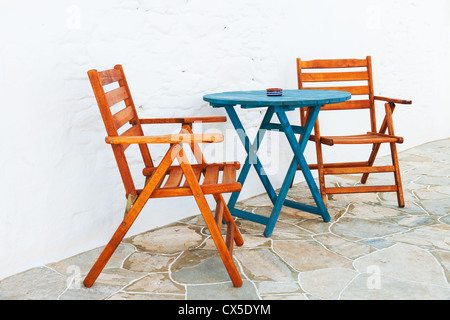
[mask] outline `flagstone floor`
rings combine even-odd
[[[319,217],[284,207],[271,239],[262,236],[263,226],[237,218],[245,243],[242,247],[235,247],[234,258],[244,281],[242,288],[233,288],[202,219],[196,216],[126,239],[119,247],[93,287],[87,290],[82,284],[82,279],[100,253],[100,248],[57,262],[23,272],[0,281],[0,299],[88,299],[135,300],[139,299],[222,300],[280,300],[284,299],[297,300],[320,299],[329,300],[420,299],[450,300],[450,138],[419,146],[399,154],[406,204],[404,209],[397,208],[395,193],[387,193],[329,196],[329,209],[332,221],[324,224]],[[261,195],[240,203],[240,207],[267,216],[271,210],[270,202],[266,196]],[[306,195],[304,184],[298,184],[290,192],[288,197],[313,204],[311,198]],[[326,184],[353,185],[358,184],[358,177],[329,177]],[[376,174],[369,177],[369,184],[385,183],[392,175]],[[380,163],[388,162],[390,158],[384,157]]]

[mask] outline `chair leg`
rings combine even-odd
[[[235,288],[236,287],[241,287],[243,283],[239,273],[233,261],[233,259],[224,241],[220,231],[217,225],[207,201],[184,152],[182,150],[177,157],[179,162],[193,195],[212,237],[221,258]]]
[[[218,194],[213,194],[213,195],[218,207],[221,207],[223,211],[223,217],[228,225],[231,225],[235,229],[234,236],[234,240],[237,246],[242,246],[244,242],[240,233],[236,225],[224,199],[220,193]],[[198,144],[191,144],[190,146],[198,164],[202,163],[206,164],[206,161],[200,148]],[[187,124],[182,126],[182,129],[186,130],[193,135],[192,126]]]
[[[399,163],[398,156],[397,152],[396,143],[390,143],[390,147],[391,151],[392,161],[395,168],[394,177],[395,175],[395,183],[397,187],[397,193],[398,205],[400,208],[404,208],[405,204],[401,179]]]
[[[373,144],[373,146],[371,154],[369,158],[368,165],[370,167],[372,167],[374,164],[375,160],[380,148],[381,144],[379,143],[377,144]],[[362,177],[361,182],[362,184],[366,184],[369,176],[369,173],[364,173]]]
[[[390,143],[392,162],[395,168],[395,172],[394,173],[395,177],[395,181],[397,188],[397,194],[398,204],[401,208],[405,207],[405,203],[403,193],[402,183],[401,180],[399,163],[397,150],[396,143]],[[385,103],[386,118],[385,116],[388,132],[391,135],[395,135],[392,117],[392,113],[396,105],[392,103]]]
[[[205,198],[203,194],[198,195],[200,196],[195,196],[195,199],[198,205],[202,215],[209,230],[220,256],[229,275],[234,286],[237,287],[241,287],[243,283],[239,273],[233,261],[232,255],[223,238],[221,232],[216,224],[211,211]]]
[[[394,112],[395,108],[395,104],[391,103],[389,103],[385,105],[386,111],[386,116],[380,128],[380,129],[379,133],[384,134],[388,128],[388,120],[392,120],[392,113]],[[369,158],[368,165],[370,167],[372,167],[375,161],[377,155],[382,144],[378,143],[373,145],[373,148],[371,154]],[[366,184],[369,176],[369,173],[364,173],[362,177],[361,182],[362,184]],[[387,109],[390,108],[390,110]],[[393,131],[393,126],[392,129]]]
[[[132,205],[133,206],[137,199],[137,195],[133,194],[129,194],[127,198],[127,202],[124,214],[124,217],[128,214],[131,209]]]
[[[160,165],[151,178],[127,214],[109,242],[87,275],[83,282],[86,287],[91,287],[94,283],[103,269],[134,222],[151,195],[156,188],[159,182],[164,176],[176,156],[177,156],[181,149],[181,145],[172,145],[161,162]]]
[[[234,221],[234,220],[230,212],[222,195],[220,194],[214,194],[214,199],[215,197],[216,202],[221,202],[224,211],[223,213],[223,217],[226,223],[230,226],[235,229],[234,236],[234,240],[237,246],[241,246],[245,243],[240,232]]]
[[[122,240],[139,214],[143,207],[146,202],[138,200],[128,213],[126,217],[118,228],[109,242],[106,246],[86,277],[83,282],[86,287],[91,287],[94,283],[115,251]]]

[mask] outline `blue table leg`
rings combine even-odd
[[[274,113],[274,109],[269,107],[264,117],[257,135],[255,142],[251,144],[243,126],[233,106],[227,106],[225,109],[237,133],[248,155],[242,168],[239,176],[238,181],[242,186],[248,175],[251,165],[253,165],[272,203],[274,203],[277,197],[276,193],[266,174],[264,169],[257,155],[262,140],[267,130],[262,128],[268,123],[269,123]],[[232,194],[227,206],[234,209],[238,198],[241,192],[236,192]]]
[[[316,184],[303,154],[320,110],[318,107],[312,109],[311,113],[305,127],[305,131],[298,143],[284,111],[277,111],[277,115],[284,130],[285,134],[294,153],[294,158],[299,165],[318,208],[319,212],[325,222],[330,222],[330,217],[328,211],[324,203],[319,190]]]
[[[271,237],[272,233],[277,221],[282,208],[285,204],[285,200],[289,190],[292,181],[297,170],[298,164],[294,157],[289,168],[275,203],[264,232],[265,237]]]
[[[304,157],[303,153],[318,115],[320,108],[313,108],[305,127],[291,126],[283,108],[269,107],[260,126],[255,142],[251,143],[233,106],[226,106],[225,108],[229,116],[248,155],[242,168],[238,181],[243,185],[248,175],[250,168],[253,165],[266,191],[274,206],[271,214],[269,218],[244,211],[235,208],[240,192],[233,193],[228,203],[228,207],[231,213],[235,216],[266,225],[264,233],[265,237],[270,237],[276,224],[278,217],[283,205],[309,212],[314,214],[321,215],[325,222],[329,222],[330,218],[326,207],[322,199],[319,191]],[[278,195],[277,195],[264,170],[257,155],[258,150],[266,131],[270,130],[279,129],[285,133],[294,154],[294,156]],[[307,205],[286,199],[291,184],[299,165],[315,201],[317,207]],[[270,123],[274,113],[277,114],[280,124],[274,124]],[[302,135],[299,143],[296,139],[294,131]]]

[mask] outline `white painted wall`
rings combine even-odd
[[[421,1],[406,0],[388,1],[327,0],[307,1],[230,0],[226,1],[191,0],[131,0],[61,1],[0,0],[0,86],[2,101],[1,151],[0,278],[40,265],[65,258],[106,243],[122,219],[124,204],[124,191],[110,147],[104,143],[105,132],[86,73],[91,68],[106,69],[119,62],[124,66],[138,110],[142,117],[222,115],[225,111],[211,109],[201,98],[206,93],[234,90],[264,89],[270,87],[296,88],[295,58],[364,58],[367,54],[373,57],[376,94],[415,100],[413,106],[398,107],[395,116],[397,134],[404,136],[406,140],[401,150],[450,135],[447,97],[449,86],[449,39],[450,3],[445,0]],[[199,212],[191,198],[152,200],[137,221],[130,234],[141,232]],[[262,192],[259,182],[253,174],[244,190],[244,196]],[[284,142],[280,144],[280,173],[284,171],[291,157]],[[259,111],[243,114],[247,126],[254,129],[260,120]],[[156,161],[162,156],[163,148],[152,149]],[[340,125],[334,120],[323,120],[333,130]],[[223,132],[232,125],[228,123],[215,127]],[[279,174],[273,178],[279,186],[281,178]],[[330,160],[339,158],[338,154],[329,154]],[[292,113],[291,118],[296,121],[298,114]]]

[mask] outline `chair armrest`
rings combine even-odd
[[[140,119],[140,124],[168,124],[179,123],[190,124],[198,122],[203,123],[225,122],[227,121],[227,117],[189,117],[187,118],[162,118],[144,119]]]
[[[222,134],[174,134],[170,135],[150,136],[123,136],[111,137],[109,136],[105,138],[106,143],[111,144],[163,144],[168,143],[172,144],[177,143],[215,143],[222,142],[224,139]]]
[[[383,97],[377,96],[375,96],[374,99],[377,100],[382,101],[389,102],[397,104],[412,104],[412,101],[410,100],[395,99]]]

